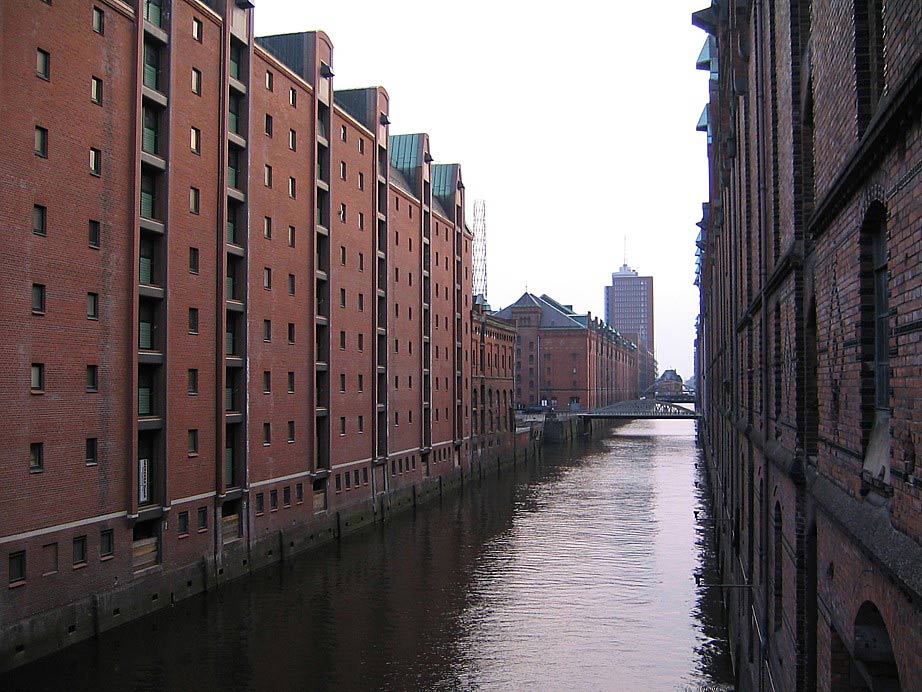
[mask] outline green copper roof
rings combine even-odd
[[[432,189],[434,194],[440,197],[453,197],[457,184],[455,174],[459,167],[457,164],[439,164],[432,167]]]
[[[709,118],[709,106],[706,104],[703,109],[700,117],[697,124],[696,129],[698,131],[702,131],[706,132],[708,130]]]
[[[402,173],[415,190],[419,188],[419,170],[423,163],[424,149],[426,138],[425,134],[407,134],[403,135],[392,135],[389,139],[390,164]]]
[[[696,63],[696,68],[700,70],[710,70],[710,44],[711,38],[709,35],[705,40],[704,44],[698,57]]]

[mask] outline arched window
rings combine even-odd
[[[856,616],[854,627],[854,664],[853,689],[884,690],[895,692],[901,690],[899,675],[888,630],[879,610],[873,602],[867,601],[862,604]]]

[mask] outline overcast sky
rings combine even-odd
[[[694,128],[707,97],[707,74],[693,68],[706,34],[690,25],[690,13],[708,4],[703,0],[672,0],[667,3],[571,0],[566,3],[469,0],[459,3],[412,0],[338,0],[324,4],[296,0],[258,0],[255,15],[257,35],[323,29],[333,41],[334,89],[384,85],[390,96],[391,134],[429,132],[433,157],[439,163],[461,162],[470,224],[474,199],[486,200],[489,301],[496,310],[516,300],[527,289],[604,318],[604,287],[624,260],[625,239],[628,264],[654,279],[656,350],[660,371],[675,367],[684,378],[692,376],[697,290],[693,284],[696,228],[707,193],[706,140]]]

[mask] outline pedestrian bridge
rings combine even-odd
[[[698,419],[698,413],[694,410],[665,401],[650,398],[630,401],[624,401],[607,407],[587,410],[578,414],[589,418],[608,419]]]

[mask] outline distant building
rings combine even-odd
[[[515,403],[521,406],[547,406],[560,409],[578,410],[602,406],[638,397],[638,347],[590,313],[580,315],[574,312],[571,305],[563,305],[545,295],[539,297],[526,292],[516,302],[500,311],[494,316],[514,322],[518,331],[515,355]]]
[[[674,369],[667,369],[656,381],[656,386],[655,391],[657,396],[674,396],[683,394],[683,380]]]
[[[514,398],[514,352],[516,345],[516,331],[513,323],[495,316],[483,295],[476,295],[471,313],[470,345],[471,363],[471,412],[472,434],[470,440],[471,454],[481,461],[493,461],[512,452],[512,432],[514,428],[512,409]]]
[[[623,336],[638,345],[640,362],[638,388],[642,393],[652,385],[656,377],[656,365],[654,343],[654,331],[653,276],[639,276],[637,271],[632,269],[625,263],[618,272],[612,273],[612,286],[605,286],[605,321]]]

